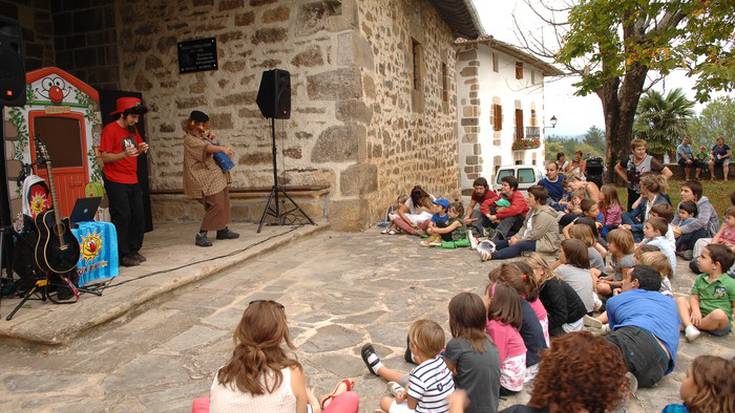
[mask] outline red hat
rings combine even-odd
[[[114,115],[122,113],[127,110],[139,107],[141,109],[132,111],[139,114],[143,114],[148,111],[142,104],[141,99],[134,97],[122,97],[117,99],[116,104],[116,110],[109,115]]]

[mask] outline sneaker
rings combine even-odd
[[[209,239],[208,238],[206,233],[197,233],[195,237],[195,245],[202,247],[210,247],[213,245]]]
[[[594,328],[598,329],[602,329],[603,323],[597,319],[586,314],[583,318],[584,324],[585,326]]]
[[[119,264],[122,266],[127,267],[131,267],[140,265],[140,262],[132,255],[128,255],[120,258]]]
[[[699,337],[701,333],[695,326],[691,325],[690,325],[685,328],[685,336],[688,342],[691,342],[695,340]]]
[[[405,389],[398,383],[393,381],[389,381],[386,386],[387,390],[393,397],[397,397],[398,395],[399,394],[405,392]]]
[[[222,230],[218,230],[216,235],[216,239],[219,240],[238,239],[240,235],[239,234],[232,231],[228,228],[226,226],[226,228]]]
[[[471,248],[474,250],[476,250],[479,244],[478,240],[477,239],[474,235],[472,231],[468,231],[467,234],[467,236],[470,242]]]
[[[594,311],[598,311],[602,308],[603,304],[603,303],[598,294],[594,293],[593,294],[593,309]]]
[[[137,252],[136,252],[132,254],[131,255],[141,263],[148,261],[146,260],[148,259]]]

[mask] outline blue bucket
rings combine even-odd
[[[223,171],[223,172],[227,172],[231,170],[235,166],[231,159],[223,152],[218,152],[213,154],[213,158],[218,165]]]

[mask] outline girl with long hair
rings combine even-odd
[[[272,300],[259,300],[249,303],[233,335],[235,346],[231,358],[216,374],[210,390],[210,413],[226,413],[240,411],[279,413],[304,413],[308,411],[330,413],[358,413],[359,396],[351,390],[354,385],[353,381],[346,379],[339,383],[331,394],[322,396],[318,402],[306,387],[306,378],[301,364],[293,357],[287,354],[283,346],[292,350],[296,349],[290,339],[284,306]],[[311,410],[307,410],[307,405],[311,405]]]
[[[685,404],[670,404],[663,409],[662,413],[735,413],[735,361],[709,355],[703,355],[696,358],[693,362],[680,386],[680,396]]]

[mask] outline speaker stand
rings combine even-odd
[[[277,151],[275,137],[275,118],[271,118],[272,146],[272,156],[274,184],[267,198],[266,204],[258,225],[257,233],[260,233],[267,216],[274,218],[269,225],[292,225],[296,224],[303,225],[307,223],[311,225],[316,225],[314,222],[292,198],[288,194],[284,188],[280,186],[278,181],[277,158]],[[286,200],[290,201],[292,207],[286,208]]]

